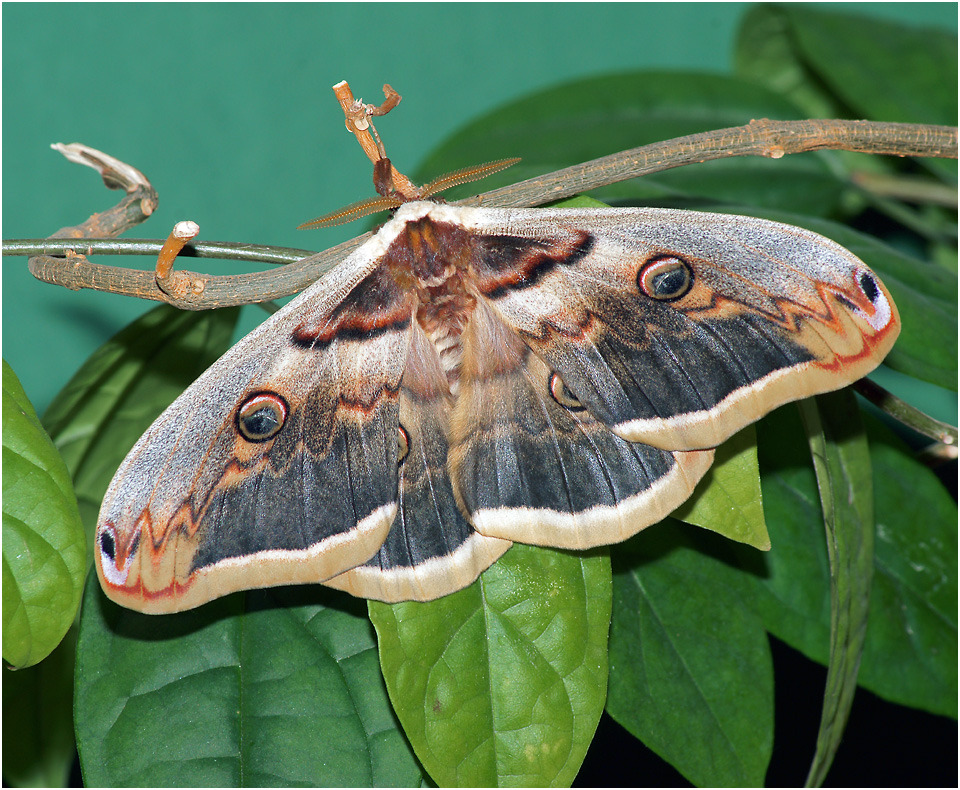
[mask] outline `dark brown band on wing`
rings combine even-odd
[[[364,278],[332,312],[322,324],[301,324],[292,329],[291,338],[296,346],[313,350],[322,350],[335,339],[371,339],[390,331],[403,332],[409,326],[412,310],[412,298],[399,284],[391,272],[381,265]]]
[[[572,230],[564,236],[558,234],[547,240],[507,235],[484,235],[476,237],[473,242],[474,256],[472,263],[474,279],[482,294],[491,299],[497,299],[509,292],[534,286],[545,276],[559,266],[572,266],[591,252],[595,245],[595,237],[587,231]]]

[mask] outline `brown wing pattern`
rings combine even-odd
[[[385,601],[434,598],[467,586],[515,541],[574,549],[621,541],[668,514],[686,499],[712,462],[713,446],[786,401],[844,386],[879,364],[900,331],[896,308],[878,277],[847,250],[809,231],[756,219],[660,210],[481,210],[412,202],[343,264],[231,349],[167,410],[133,448],[106,493],[98,525],[96,558],[101,582],[112,599],[145,612],[187,609],[233,590],[314,581]]]
[[[186,609],[237,589],[323,580],[367,560],[381,546],[396,512],[398,399],[412,311],[409,296],[396,288],[388,299],[381,271],[368,266],[338,300],[344,275],[317,284],[234,347],[172,404],[131,451],[105,495],[98,524],[96,560],[104,590],[116,601],[150,613]]]
[[[523,253],[512,268],[501,256],[476,256],[476,286],[504,322],[513,328],[588,410],[622,437],[672,450],[712,447],[781,403],[844,386],[872,370],[892,346],[900,328],[896,308],[881,282],[858,258],[834,243],[809,231],[759,219],[663,210],[552,211],[534,228],[526,212],[488,212],[467,222],[494,247],[502,236],[515,249],[517,238],[579,238],[575,251],[566,260]],[[511,287],[504,286],[512,271],[524,272]]]

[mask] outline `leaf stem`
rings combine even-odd
[[[948,457],[956,458],[958,447],[958,429],[950,424],[939,421],[892,394],[869,379],[865,378],[854,383],[853,387],[861,395],[884,412],[903,424],[943,445]]]
[[[868,447],[858,408],[852,392],[842,390],[802,401],[798,404],[807,433],[822,505],[830,570],[831,625],[830,634],[830,654],[816,751],[805,783],[806,787],[821,787],[840,744],[853,700],[866,631],[873,572],[874,534],[873,479]]]
[[[956,188],[939,182],[930,178],[864,171],[858,171],[851,175],[852,182],[864,190],[879,197],[918,203],[940,205],[955,209],[958,205],[958,194]]]

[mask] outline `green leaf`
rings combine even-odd
[[[756,445],[756,435],[754,426],[749,426],[732,437],[717,449],[714,463],[706,477],[698,485],[691,498],[673,513],[671,517],[714,531],[731,539],[767,551],[771,546],[764,519]]]
[[[731,573],[722,562],[701,550],[702,537],[691,535],[691,530],[669,519],[617,547],[613,553],[615,601],[610,643],[610,688],[607,710],[618,722],[676,768],[696,786],[762,786],[773,743],[773,668],[765,630],[740,591],[726,583]]]
[[[129,325],[94,352],[53,401],[44,416],[44,422],[73,476],[84,524],[92,536],[104,492],[128,450],[156,418],[192,381],[228,349],[239,312],[237,308],[201,312],[183,311],[163,305],[148,312]]]
[[[735,59],[737,73],[765,85],[794,101],[808,117],[845,117],[880,121],[955,125],[957,116],[957,35],[864,16],[841,14],[801,4],[769,5],[754,5],[742,21],[737,40]],[[955,160],[922,158],[920,164],[955,185],[957,169]],[[854,167],[870,169],[893,169],[890,160],[858,158]],[[839,161],[854,162],[849,155],[841,155]]]
[[[799,54],[818,77],[860,117],[888,121],[955,125],[957,118],[957,37],[941,30],[916,27],[865,16],[843,14],[806,7],[796,8],[786,4],[781,10],[789,17]]]
[[[755,603],[768,631],[814,660],[826,664],[829,640],[829,570],[822,525],[822,517],[815,479],[796,407],[789,406],[777,410],[760,422],[757,429],[762,489],[766,522],[774,549],[763,556],[763,568],[749,577],[759,588]]]
[[[67,787],[76,751],[73,732],[72,697],[76,630],[72,628],[54,651],[45,660],[34,666],[14,671],[4,667],[2,688],[3,700],[3,772],[4,786],[27,787]]]
[[[806,117],[819,118],[842,117],[842,110],[838,99],[817,79],[799,56],[794,41],[790,19],[780,6],[761,3],[750,6],[742,19],[737,35],[734,54],[734,68],[739,76],[753,80],[788,98],[804,111]]]
[[[866,644],[860,674],[861,685],[894,702],[957,718],[958,689],[957,612],[958,581],[957,504],[930,469],[914,458],[910,450],[879,422],[871,419],[867,421],[871,444],[871,457],[875,478],[883,483],[875,487],[875,508],[877,525],[875,571]]]
[[[394,720],[378,668],[375,641],[361,601],[315,586],[236,594],[186,613],[154,617],[128,611],[107,600],[94,580],[87,589],[79,638],[75,708],[77,739],[86,784],[123,786],[415,786],[422,776]]]
[[[610,562],[605,552],[575,553],[516,545],[470,587],[432,602],[388,605],[370,601],[369,612],[378,634],[381,664],[394,708],[420,760],[436,784],[454,786],[517,786],[568,785],[575,777],[594,734],[604,704],[607,670],[606,650],[610,613]]]
[[[475,120],[447,141],[418,170],[425,180],[463,166],[464,162],[482,162],[510,156],[521,156],[523,162],[483,182],[487,189],[606,155],[679,136],[744,124],[755,118],[797,119],[805,116],[787,100],[751,82],[713,74],[661,72],[637,72],[572,82],[525,97]],[[832,153],[823,152],[810,156],[785,158],[776,162],[758,157],[740,157],[706,162],[696,166],[673,169],[596,190],[597,196],[606,199],[672,199],[690,197],[745,203],[760,199],[768,206],[827,214],[839,205],[844,184],[832,170]]]
[[[956,615],[957,556],[956,505],[930,470],[911,458],[907,449],[873,421],[867,420],[875,476],[885,483],[875,487],[877,525],[874,586],[859,683],[877,695],[898,703],[949,715],[955,712],[957,636]],[[754,604],[768,631],[821,665],[828,662],[830,609],[829,596],[830,579],[817,487],[795,408],[783,408],[764,419],[757,430],[765,512],[774,550],[763,555],[760,569],[751,567],[757,555],[750,552],[740,566],[752,571],[743,578],[755,586]]]
[[[14,667],[28,667],[47,657],[60,642],[75,618],[86,573],[86,552],[84,535],[70,478],[63,461],[41,425],[14,372],[4,360],[3,365],[3,658]]]
[[[846,389],[800,402],[819,488],[830,568],[831,621],[830,658],[816,751],[807,779],[807,786],[821,786],[832,763],[844,731],[853,700],[867,623],[873,567],[873,478],[866,438],[854,394]]]

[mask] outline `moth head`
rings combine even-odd
[[[520,161],[519,157],[504,159],[465,168],[440,176],[422,187],[416,187],[404,176],[397,172],[388,158],[382,157],[374,163],[374,185],[379,196],[357,202],[336,211],[301,224],[297,229],[313,229],[330,227],[350,222],[377,212],[395,209],[407,202],[424,200],[449,188],[481,179],[500,171]]]

